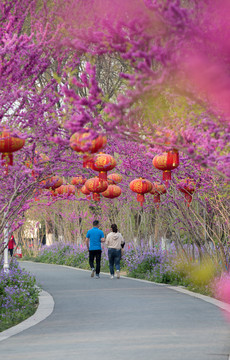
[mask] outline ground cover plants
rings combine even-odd
[[[0,332],[6,330],[6,329],[15,325],[24,320],[30,316],[36,311],[38,303],[38,298],[40,290],[36,285],[36,278],[25,271],[21,269],[16,259],[13,259],[10,264],[10,268],[8,273],[4,272],[3,269],[0,272]]]

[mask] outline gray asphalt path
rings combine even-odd
[[[36,276],[41,286],[53,296],[55,303],[54,311],[48,318],[36,325],[0,343],[0,358],[6,360],[65,360],[169,360],[229,360],[230,346],[230,330],[222,315],[221,311],[217,307],[202,300],[169,289],[165,286],[156,285],[124,278],[111,280],[109,276],[102,274],[100,279],[91,278],[89,272],[52,265],[26,262],[22,266]]]

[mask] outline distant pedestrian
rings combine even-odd
[[[16,244],[13,234],[10,238],[9,242],[8,243],[8,250],[10,254],[11,258],[13,255],[13,251]]]
[[[99,226],[99,222],[98,220],[94,220],[93,224],[93,228],[88,231],[86,237],[86,244],[89,251],[89,264],[91,268],[92,272],[91,273],[91,277],[94,277],[95,271],[94,262],[95,257],[96,259],[96,279],[100,278],[100,274],[101,256],[102,251],[101,246],[101,242],[104,242],[105,240],[103,231],[98,228]]]
[[[118,231],[116,223],[111,225],[112,232],[109,233],[106,238],[106,244],[108,248],[109,265],[110,269],[111,279],[115,278],[114,277],[114,265],[116,269],[117,278],[119,279],[120,277],[120,266],[121,254],[121,250],[124,246],[125,242],[122,236]]]

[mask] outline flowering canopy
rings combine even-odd
[[[115,157],[118,163],[116,171],[123,175],[121,202],[129,199],[128,183],[134,178],[143,174],[149,181],[160,181],[160,172],[152,167],[151,162],[154,156],[175,147],[180,153],[180,165],[175,171],[175,181],[188,177],[194,179],[201,194],[225,188],[230,176],[229,164],[230,122],[229,96],[230,86],[229,76],[226,70],[229,63],[228,39],[229,31],[227,16],[229,9],[228,1],[224,0],[220,9],[217,0],[196,1],[164,0],[88,0],[57,0],[51,1],[26,0],[22,2],[12,0],[2,2],[0,6],[1,22],[0,41],[0,130],[7,128],[20,131],[26,144],[15,156],[15,162],[6,177],[2,161],[0,201],[1,217],[1,230],[7,221],[15,223],[13,229],[21,224],[24,212],[32,205],[35,191],[41,187],[41,181],[55,175],[62,176],[66,181],[72,176],[83,175],[89,178],[96,174],[90,169],[82,170],[82,156],[72,151],[69,145],[70,137],[76,132],[83,133],[86,127],[90,128],[89,136],[93,141],[100,133],[108,135],[108,142],[105,152]],[[46,205],[53,202],[48,193],[44,192]],[[167,201],[175,201],[169,197]]]

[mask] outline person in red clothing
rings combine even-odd
[[[13,235],[12,235],[8,243],[8,249],[10,253],[11,258],[13,255],[13,250],[16,244],[15,240]]]

